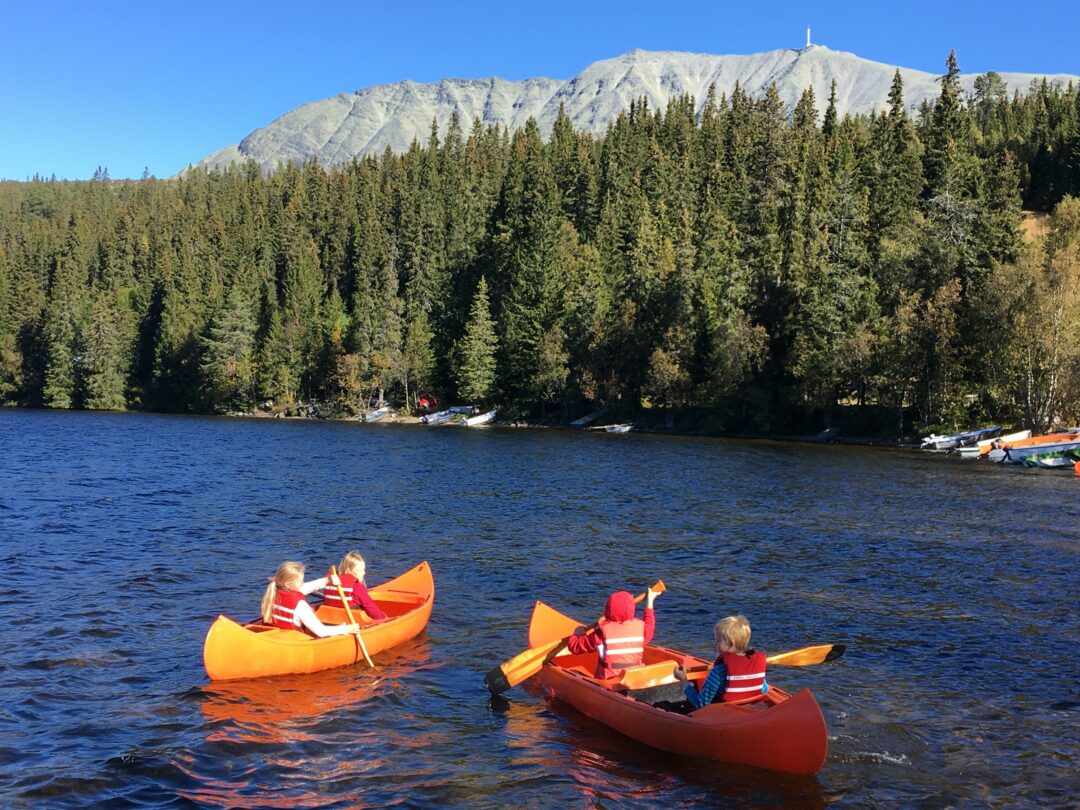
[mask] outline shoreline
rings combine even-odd
[[[635,425],[629,432],[644,435],[697,437],[821,444],[836,444],[849,446],[886,447],[905,449],[919,449],[919,443],[917,439],[906,440],[890,439],[879,437],[858,437],[844,436],[836,428],[830,428],[815,434],[774,434],[709,432],[650,426],[639,427]],[[390,425],[395,424],[428,427],[419,416],[394,414],[374,422],[365,422],[361,416],[349,417],[339,417],[304,415],[288,415],[263,411],[249,412],[231,412],[223,415],[231,418],[284,419],[295,421],[321,421],[378,425]],[[496,422],[482,427],[522,430],[556,430],[570,432],[605,432],[606,425],[591,425],[580,427],[542,422],[515,421],[511,422]]]

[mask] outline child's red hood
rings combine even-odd
[[[635,613],[635,604],[633,596],[628,591],[616,591],[609,596],[606,604],[604,614],[607,621],[621,622],[629,620],[633,618]]]

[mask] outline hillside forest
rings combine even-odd
[[[403,153],[361,158],[341,166],[285,165],[266,175],[253,163],[219,171],[192,170],[175,179],[111,180],[103,169],[89,182],[48,179],[0,183],[0,403],[37,407],[213,413],[287,409],[315,400],[325,414],[354,415],[379,396],[413,410],[419,395],[499,407],[508,418],[559,421],[599,408],[634,416],[671,414],[701,430],[770,433],[818,430],[835,423],[870,436],[995,423],[1041,428],[1080,421],[1080,88],[1039,82],[1012,96],[994,73],[979,77],[973,94],[962,94],[952,53],[936,100],[908,110],[899,71],[877,114],[838,118],[835,102],[806,91],[794,109],[785,109],[774,87],[757,99],[736,87],[729,96],[711,92],[701,108],[687,96],[658,111],[636,101],[600,138],[579,132],[563,114],[546,141],[533,120],[519,131],[458,121]]]

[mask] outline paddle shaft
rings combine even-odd
[[[349,624],[356,624],[349,602],[344,593],[343,587],[340,583],[339,577],[336,587],[344,608],[346,615]],[[360,632],[357,632],[355,637],[360,650],[369,667],[374,668],[374,665],[369,655],[364,641]],[[335,566],[330,566],[330,577],[337,577],[337,570]]]

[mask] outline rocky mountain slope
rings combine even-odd
[[[598,134],[634,99],[645,96],[653,108],[663,108],[669,99],[689,92],[701,106],[711,85],[728,94],[737,81],[752,95],[760,95],[774,81],[785,103],[792,108],[805,88],[812,85],[822,110],[835,78],[839,113],[864,113],[883,108],[896,67],[815,45],[799,50],[785,49],[747,55],[718,55],[635,50],[614,58],[595,62],[567,81],[539,78],[515,82],[498,79],[447,79],[428,85],[408,81],[371,87],[303,105],[248,135],[240,142],[198,161],[195,166],[222,167],[254,158],[267,171],[286,161],[302,162],[316,157],[324,165],[341,164],[364,154],[406,150],[414,138],[426,144],[434,118],[443,133],[453,112],[458,113],[466,133],[474,120],[516,129],[535,116],[545,137],[550,133],[561,103],[577,128]],[[906,102],[911,108],[939,94],[938,75],[901,67]],[[1001,73],[1010,90],[1025,90],[1039,74]],[[1055,75],[1046,78],[1056,82],[1080,81],[1077,76]],[[971,91],[976,75],[961,75],[962,86]]]

